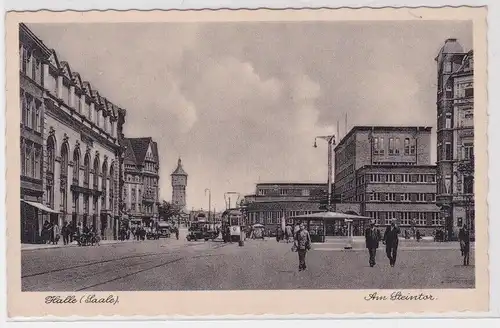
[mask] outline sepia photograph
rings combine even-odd
[[[161,291],[233,291],[366,290],[364,302],[388,296],[392,300],[434,301],[433,290],[475,290],[478,282],[476,241],[485,247],[487,216],[476,214],[486,201],[485,191],[477,199],[478,181],[485,181],[486,171],[477,172],[477,159],[487,146],[477,144],[477,124],[487,124],[484,103],[479,115],[473,92],[478,80],[474,70],[475,38],[473,19],[300,20],[162,21],[20,21],[17,25],[19,95],[17,102],[20,125],[18,145],[20,198],[19,216],[12,212],[8,220],[16,222],[21,292],[46,292],[49,302],[62,303],[68,295],[84,292],[88,303],[119,302],[105,293]]]

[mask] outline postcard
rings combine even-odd
[[[488,242],[487,53],[486,7],[422,8],[254,10],[225,10],[9,12],[6,17],[7,122],[21,122],[7,125],[7,230],[8,317],[131,316],[200,317],[210,315],[323,315],[487,311],[489,306]]]

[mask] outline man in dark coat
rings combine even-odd
[[[295,235],[294,248],[297,250],[299,259],[299,271],[306,270],[307,266],[306,265],[306,255],[307,251],[311,249],[311,241],[309,233],[305,228],[304,223],[301,223],[298,230]]]
[[[384,235],[384,243],[386,246],[386,252],[388,259],[389,257],[391,267],[394,267],[396,261],[398,244],[399,244],[399,238],[400,228],[396,224],[396,220],[392,218],[391,224],[387,228]]]
[[[470,236],[469,231],[466,225],[463,225],[461,229],[459,231],[459,239],[461,250],[462,256],[464,257],[463,262],[464,267],[469,265],[470,244]]]
[[[376,263],[376,251],[379,246],[380,231],[379,230],[375,228],[375,222],[373,219],[370,223],[370,227],[366,228],[365,234],[366,248],[368,249],[369,255],[369,261],[370,267],[373,267]]]

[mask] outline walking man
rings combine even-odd
[[[459,231],[459,239],[461,250],[462,255],[464,259],[463,260],[463,265],[468,267],[469,263],[470,245],[470,236],[469,231],[466,225],[463,225],[461,229]]]
[[[63,244],[68,246],[69,242],[70,228],[65,220],[61,229],[61,233],[63,237]]]
[[[366,247],[368,249],[369,255],[369,261],[370,267],[373,267],[376,263],[376,252],[379,245],[380,232],[379,230],[375,228],[375,221],[371,219],[370,226],[370,227],[366,229],[365,233]]]
[[[306,252],[311,249],[311,241],[309,233],[305,228],[304,223],[301,223],[297,232],[295,236],[294,248],[296,248],[298,253],[299,261],[299,271],[306,270],[306,262],[305,260],[306,256]]]
[[[396,261],[398,244],[399,242],[399,238],[400,228],[396,224],[396,219],[392,219],[391,224],[387,228],[384,235],[384,243],[386,246],[386,252],[388,259],[389,257],[391,267],[394,267]]]

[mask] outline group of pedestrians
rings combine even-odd
[[[365,241],[369,256],[369,263],[370,267],[376,266],[376,254],[380,241],[385,245],[385,252],[391,267],[395,267],[398,252],[399,238],[401,231],[396,219],[392,219],[390,223],[386,228],[383,237],[380,231],[375,225],[375,220],[370,221],[370,225],[365,231]],[[311,239],[309,233],[305,228],[304,223],[300,223],[295,227],[294,234],[294,243],[292,250],[298,252],[299,262],[299,271],[303,271],[307,268],[306,263],[306,252],[311,249]],[[468,267],[470,254],[470,241],[469,230],[465,224],[459,231],[459,238],[461,253],[463,257],[463,265]]]
[[[365,237],[366,247],[369,253],[369,263],[370,267],[374,267],[376,264],[376,252],[379,246],[379,242],[382,241],[385,246],[386,250],[386,255],[389,260],[390,267],[395,267],[399,242],[399,237],[400,229],[396,222],[394,218],[386,229],[383,238],[379,229],[375,227],[375,220],[370,221],[370,226],[366,229],[365,233]]]

